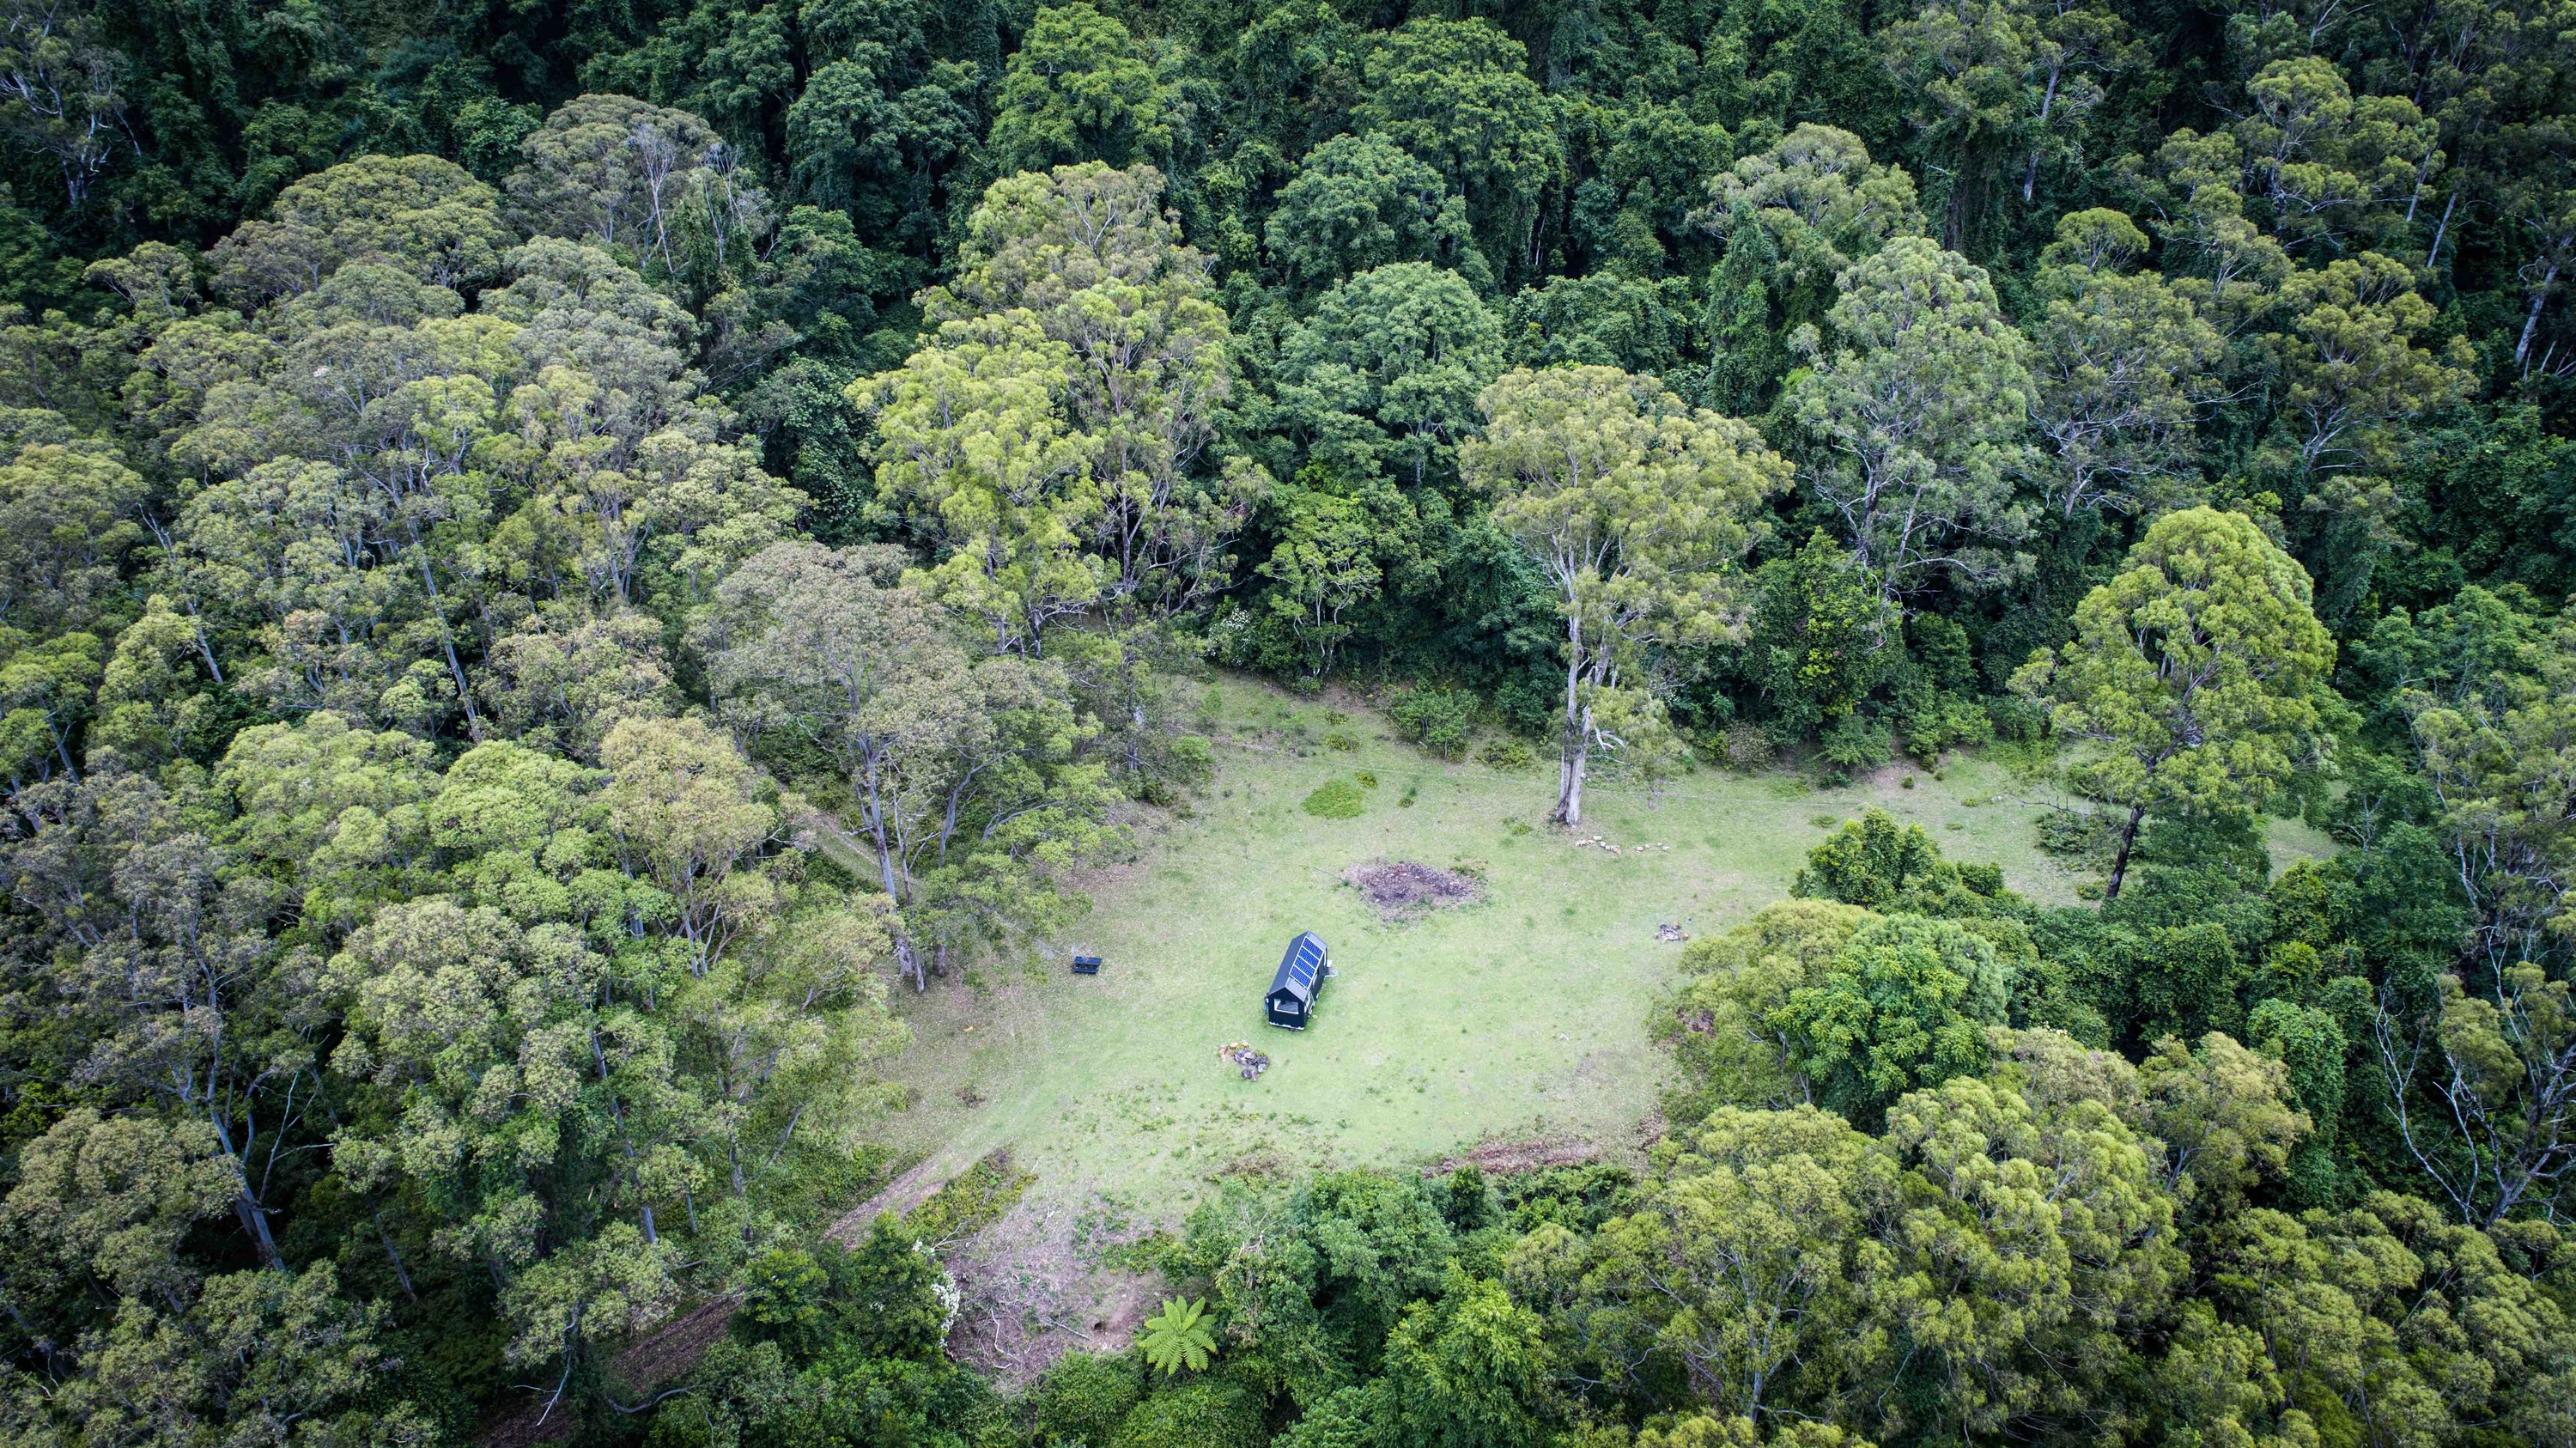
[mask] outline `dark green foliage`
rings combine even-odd
[[[1040,1381],[1035,1392],[1035,1420],[1040,1443],[1048,1445],[1107,1444],[1145,1393],[1147,1379],[1142,1362],[1132,1353],[1115,1355],[1076,1352],[1065,1355]]]
[[[775,1248],[752,1259],[745,1267],[742,1303],[733,1323],[735,1334],[750,1342],[775,1342],[795,1361],[809,1360],[829,1346],[835,1334],[825,1305],[832,1279],[810,1253],[798,1248]]]
[[[0,784],[6,787],[0,1242],[16,1429],[30,1442],[465,1441],[545,1392],[577,1440],[734,1448],[1162,1444],[1422,1445],[2559,1442],[2568,1413],[2565,1265],[2576,1099],[2565,1091],[2576,678],[2576,251],[2563,16],[2484,0],[2389,9],[1783,0],[1473,6],[681,0],[470,7],[65,0],[0,25]],[[945,1357],[946,1251],[1003,1218],[1031,1180],[999,1155],[846,1248],[813,1235],[882,1183],[886,980],[956,981],[1071,922],[1059,872],[1120,847],[1129,804],[1183,811],[1214,775],[1204,663],[1389,689],[1392,728],[1434,755],[1520,769],[1566,706],[1568,611],[1619,636],[1593,672],[1656,770],[1671,740],[1843,781],[1910,756],[2077,782],[2111,813],[2052,819],[2043,841],[2080,874],[2135,856],[2104,908],[2043,909],[1875,812],[1818,847],[1759,950],[1707,929],[1669,1018],[1690,1106],[1648,1165],[1232,1184],[1166,1246],[1170,1292],[1209,1305],[1210,1362],[1148,1392],[1133,1357],[1070,1358],[1022,1405]],[[1534,555],[1458,468],[1509,368],[1617,367],[1753,426],[1796,470],[1692,598],[1563,591],[1605,534]],[[2173,752],[2130,715],[2198,646],[2170,618],[2104,614],[2133,553],[2188,519],[2177,590],[2221,531],[2260,558],[2301,650],[2282,696],[2174,712]],[[617,1380],[627,1346],[721,1300],[733,1330],[666,1385]],[[896,684],[837,719],[817,678],[864,654]],[[1809,1295],[1672,1308],[1693,1271]],[[1821,1334],[1756,1372],[1727,1334],[1752,1321]],[[2066,699],[2034,650],[2140,667]],[[2326,832],[2334,853],[2276,871],[2272,812]],[[1712,1118],[1725,1093],[1842,1113]],[[2299,725],[2238,770],[2256,713]],[[889,767],[912,819],[876,853]],[[1366,792],[1336,779],[1307,807],[1348,819]],[[2102,753],[2116,739],[2159,784],[2127,789]],[[1816,1247],[1767,1278],[1762,1243]]]
[[[1405,693],[1388,708],[1388,716],[1400,736],[1442,759],[1464,758],[1483,706],[1476,696],[1467,690],[1425,685]]]
[[[1200,1379],[1156,1391],[1127,1414],[1112,1437],[1106,1440],[1108,1448],[1261,1448],[1269,1440],[1262,1427],[1260,1398],[1239,1384],[1221,1379]]]
[[[2246,974],[2226,929],[2219,922],[2205,921],[2188,926],[2152,926],[2129,950],[2125,968],[2135,995],[2134,1033],[2140,1041],[2152,1041],[2171,1034],[2192,1041],[2211,1030],[2242,1031],[2238,994]]]
[[[1827,534],[1819,529],[1793,554],[1766,564],[1758,572],[1753,636],[1745,658],[1754,682],[1781,720],[1802,732],[1833,727],[1850,718],[1891,667],[1889,622],[1874,583]]]
[[[2018,903],[2002,886],[2000,872],[1993,867],[1949,862],[1920,824],[1899,825],[1887,812],[1872,807],[1858,820],[1845,822],[1836,834],[1812,849],[1792,884],[1793,896],[1830,899],[1883,912],[1894,911],[1957,918],[1992,915],[2003,905]]]
[[[1819,1100],[1866,1127],[1876,1126],[1897,1096],[1983,1069],[1989,1059],[1985,1027],[2006,1022],[2010,987],[2009,972],[1990,942],[1952,921],[1898,914],[1864,925],[1837,955],[1821,982],[1793,990],[1769,1020],[1789,1040],[1792,1065],[1816,1087]]]
[[[1389,1337],[1382,1386],[1387,1390],[1383,1418],[1390,1442],[1401,1448],[1537,1448],[1556,1413],[1555,1395],[1546,1371],[1547,1357],[1540,1318],[1512,1300],[1499,1281],[1456,1278],[1438,1300],[1412,1304]]]
[[[829,1308],[836,1350],[872,1358],[935,1359],[944,1343],[951,1304],[942,1297],[946,1275],[921,1232],[918,1213],[902,1222],[881,1214],[862,1241],[847,1250],[827,1241],[819,1254],[829,1282]]]

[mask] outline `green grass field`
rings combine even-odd
[[[1101,1198],[1138,1220],[1170,1220],[1222,1172],[1420,1162],[1495,1140],[1584,1139],[1615,1151],[1634,1144],[1655,1103],[1661,1060],[1646,1038],[1649,1000],[1670,982],[1680,946],[1656,940],[1658,922],[1678,922],[1692,936],[1721,931],[1785,892],[1806,851],[1843,819],[1874,803],[1927,827],[1954,858],[2000,863],[2011,887],[2047,901],[2072,901],[2077,880],[2032,849],[2034,818],[2054,794],[1981,759],[1953,763],[1943,780],[1900,766],[1865,784],[1820,792],[1787,775],[1749,777],[1708,768],[1674,778],[1660,794],[1597,789],[1575,837],[1543,824],[1555,787],[1552,761],[1516,772],[1439,761],[1393,739],[1377,716],[1237,679],[1224,680],[1217,776],[1188,817],[1149,820],[1137,859],[1088,881],[1093,910],[1062,942],[1107,957],[1100,977],[1073,978],[1061,954],[982,967],[971,990],[950,982],[899,1002],[917,1037],[892,1071],[915,1098],[891,1123],[896,1142],[941,1175],[1003,1145],[1038,1176],[1038,1193],[1067,1204]],[[1381,924],[1341,872],[1378,857],[1482,870],[1486,899],[1402,926]],[[1302,928],[1325,936],[1338,969],[1305,1033],[1265,1026],[1260,1003],[1286,941]],[[1298,806],[1321,783],[1367,771],[1377,779],[1358,818],[1318,819]],[[1271,1053],[1275,1065],[1247,1083],[1215,1053],[1237,1039]],[[1623,847],[1619,856],[1571,842],[1598,833]],[[1325,746],[1330,733],[1357,739],[1348,753]]]

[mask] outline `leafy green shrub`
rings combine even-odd
[[[1727,727],[1722,737],[1723,758],[1727,764],[1740,768],[1758,768],[1771,762],[1777,752],[1777,745],[1770,731],[1759,725],[1748,722],[1738,722]]]
[[[1365,789],[1374,789],[1378,787],[1379,781],[1373,771],[1358,771],[1354,777],[1359,785]]]
[[[1438,757],[1453,760],[1464,757],[1482,709],[1481,701],[1472,691],[1427,686],[1415,690],[1398,700],[1388,711],[1398,735]]]
[[[908,1224],[900,1226],[890,1214],[878,1217],[866,1239],[848,1250],[826,1241],[817,1254],[829,1282],[829,1310],[837,1346],[871,1358],[931,1361],[944,1349],[950,1316],[950,1288],[943,1268]],[[1010,1194],[1014,1199],[1030,1178],[1021,1173]]]
[[[996,1150],[939,1189],[906,1217],[904,1224],[917,1238],[934,1243],[943,1243],[969,1236],[1002,1217],[1035,1178],[1015,1166],[1007,1150]]]
[[[1885,765],[1892,758],[1893,748],[1889,730],[1882,724],[1855,713],[1843,717],[1821,735],[1819,742],[1819,761],[1823,772],[1839,778]]]
[[[1150,1395],[1127,1416],[1108,1448],[1262,1448],[1266,1441],[1261,1422],[1261,1403],[1249,1392],[1235,1383],[1217,1379],[1203,1379]]]
[[[1038,1441],[1044,1445],[1107,1444],[1141,1399],[1145,1389],[1144,1368],[1133,1353],[1114,1355],[1074,1353],[1066,1355],[1041,1380],[1034,1395]]]
[[[1993,718],[1981,703],[1953,695],[1936,695],[1907,710],[1902,717],[1908,751],[1928,763],[1952,749],[1991,742],[1995,734]]]
[[[824,1300],[830,1279],[811,1253],[793,1246],[774,1249],[751,1259],[744,1267],[741,1307],[732,1321],[733,1334],[748,1342],[775,1341],[797,1360],[806,1360],[829,1345]]]
[[[888,1213],[876,1218],[867,1237],[852,1249],[824,1240],[811,1252],[796,1246],[765,1251],[746,1265],[742,1308],[733,1318],[733,1336],[747,1343],[775,1342],[791,1363],[806,1363],[838,1352],[862,1357],[930,1361],[943,1351],[949,1317],[946,1276],[935,1257],[921,1247],[917,1230]]]
[[[1363,813],[1364,796],[1359,786],[1348,778],[1335,777],[1305,796],[1302,807],[1308,814],[1323,818],[1349,818]]]
[[[1350,752],[1358,749],[1359,741],[1355,736],[1345,731],[1337,731],[1325,735],[1322,741],[1326,747],[1337,752]]]
[[[1488,743],[1480,753],[1481,761],[1491,767],[1504,770],[1520,770],[1529,768],[1537,762],[1536,754],[1527,741],[1514,736],[1506,736]]]
[[[2013,741],[2035,742],[2046,740],[2050,734],[2049,714],[2045,706],[2018,695],[2004,695],[1985,699],[1983,706],[1989,717],[1994,736]]]
[[[2040,817],[2036,825],[2036,844],[2043,852],[2065,859],[2080,859],[2107,854],[2111,841],[2111,822],[2094,812],[2057,808]]]

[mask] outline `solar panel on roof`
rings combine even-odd
[[[1274,978],[1272,992],[1286,991],[1303,998],[1311,998],[1323,968],[1326,950],[1321,940],[1308,932],[1293,940]]]

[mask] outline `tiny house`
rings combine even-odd
[[[1309,1023],[1320,984],[1331,972],[1326,944],[1313,932],[1302,932],[1290,942],[1265,1000],[1266,1018],[1273,1026],[1303,1030]]]

